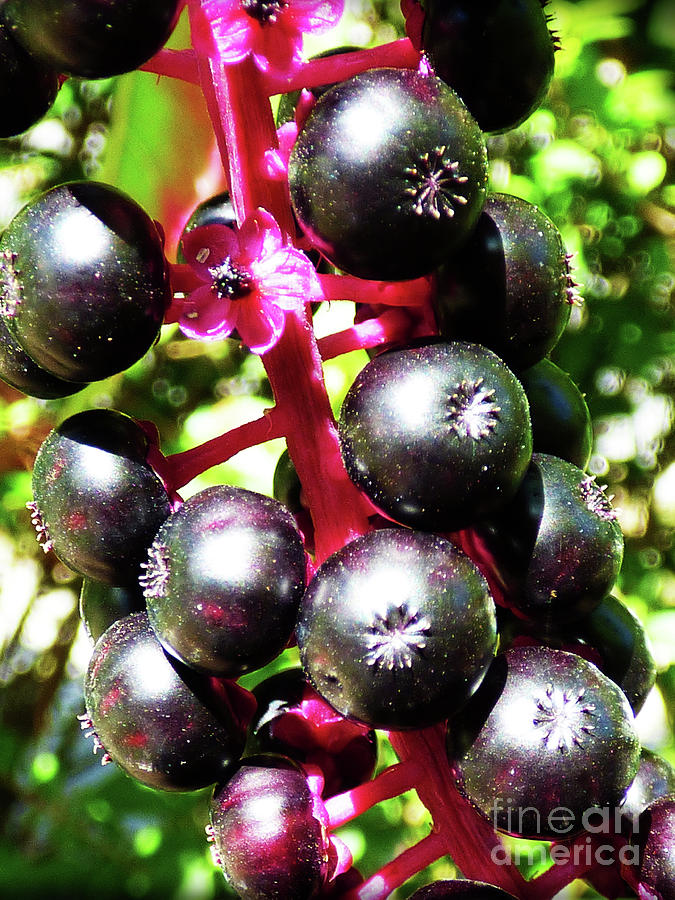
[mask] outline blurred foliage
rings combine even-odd
[[[576,275],[585,298],[552,356],[584,391],[594,420],[595,446],[590,468],[615,496],[627,545],[617,594],[641,617],[651,638],[660,673],[658,685],[639,720],[643,742],[675,761],[672,739],[675,704],[675,457],[673,439],[674,338],[672,313],[675,189],[671,179],[675,146],[675,99],[672,81],[675,15],[669,0],[554,0],[551,6],[563,44],[548,101],[521,128],[489,139],[492,188],[522,196],[540,205],[557,224],[575,257]],[[166,453],[181,451],[260,414],[273,401],[260,364],[231,341],[208,346],[184,340],[174,327],[167,327],[159,343],[134,368],[62,401],[38,402],[0,385],[0,893],[0,897],[165,898],[169,900],[203,900],[230,895],[218,870],[213,867],[203,835],[209,791],[175,796],[142,788],[111,766],[102,769],[81,737],[75,716],[82,711],[81,683],[90,650],[77,619],[78,579],[36,545],[24,505],[30,494],[30,465],[41,440],[56,422],[86,406],[112,406],[157,423]],[[0,141],[0,228],[28,199],[53,184],[72,178],[96,177],[120,184],[164,223],[170,252],[193,205],[223,186],[199,104],[165,79],[137,72],[108,82],[66,81],[49,116],[20,138]],[[381,804],[342,832],[364,874],[369,874],[428,830],[427,814],[413,794]],[[403,34],[396,0],[357,0],[336,33],[307,46],[308,53],[343,43],[380,44]],[[272,468],[284,445],[280,441],[245,452],[189,484],[185,496],[208,484],[227,481],[271,493]],[[327,382],[336,408],[365,357],[356,354],[327,366]],[[444,859],[433,868],[434,877],[451,877],[452,864]],[[568,897],[596,896],[581,884],[568,889]],[[345,327],[341,322],[322,312],[324,329]],[[382,741],[381,766],[393,760],[390,748]],[[195,116],[194,134],[182,121]]]

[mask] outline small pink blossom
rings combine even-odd
[[[229,336],[235,328],[244,344],[257,354],[263,354],[274,346],[283,332],[286,312],[303,309],[305,303],[321,299],[321,287],[313,265],[305,254],[284,242],[279,226],[267,211],[258,208],[238,229],[222,225],[206,225],[189,232],[183,239],[183,251],[185,258],[203,283],[191,292],[184,303],[179,320],[179,328],[189,337],[204,340],[218,340]]]
[[[202,7],[212,30],[221,60],[225,65],[240,62],[251,53],[257,67],[263,72],[284,75],[293,74],[302,63],[302,32],[312,31],[318,33],[336,26],[343,12],[344,0],[207,0]]]

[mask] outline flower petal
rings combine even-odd
[[[301,251],[291,247],[284,247],[255,267],[254,272],[260,293],[267,304],[274,304],[286,310],[296,309],[308,302],[319,301],[323,299],[320,283],[316,272],[310,260]]]
[[[304,32],[311,31],[319,33],[335,26],[342,16],[344,9],[344,0],[290,0],[287,12],[287,16],[299,30]]]
[[[282,246],[282,237],[280,229],[273,216],[263,208],[258,208],[243,222],[239,232],[239,239],[241,250],[241,262],[244,266],[253,264],[264,256],[274,253]]]
[[[235,259],[239,258],[241,254],[241,242],[238,230],[229,226],[220,224],[213,224],[198,227],[187,233],[182,240],[182,247],[185,258],[202,280],[210,283],[211,277],[208,269],[220,263],[229,256]]]
[[[204,285],[191,293],[184,305],[179,321],[179,327],[186,336],[196,339],[210,341],[220,340],[228,336],[236,325],[239,312],[238,305],[228,300],[219,298],[208,285]]]
[[[272,348],[278,341],[283,331],[285,322],[285,315],[283,311],[273,304],[257,303],[253,299],[240,302],[239,314],[237,320],[237,329],[244,344],[253,352],[257,354],[263,354]]]

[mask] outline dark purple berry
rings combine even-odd
[[[57,71],[44,65],[28,53],[14,39],[3,16],[0,20],[0,107],[3,113],[0,122],[0,138],[5,138],[22,133],[44,116],[56,98],[59,86]],[[6,7],[1,7],[3,15]]]
[[[175,26],[182,4],[179,0],[40,0],[36,2],[21,0],[4,0],[3,13],[15,37],[31,55],[60,72],[91,79],[107,77],[136,69],[162,48]]]
[[[85,631],[93,644],[116,620],[135,612],[145,611],[145,602],[140,586],[118,587],[102,583],[89,578],[83,578],[79,601],[79,610]]]
[[[507,589],[507,602],[521,615],[552,627],[579,619],[591,612],[611,590],[619,573],[623,556],[623,535],[610,500],[593,478],[569,462],[549,455],[534,453],[530,467],[514,499],[492,517],[472,528],[494,559],[496,568]]]
[[[273,496],[293,514],[304,539],[307,549],[311,550],[313,539],[313,524],[311,516],[295,466],[289,455],[288,450],[284,450],[277,461],[273,476]]]
[[[568,631],[595,649],[600,657],[599,666],[604,673],[619,685],[627,697],[637,716],[656,680],[656,667],[643,625],[634,613],[614,596],[610,595],[602,599],[599,605],[586,616],[571,625]]]
[[[477,688],[496,650],[496,612],[485,581],[468,557],[447,540],[435,535],[401,529],[384,529],[359,537],[332,555],[320,567],[306,590],[295,631],[303,669],[316,689],[340,713],[376,728],[399,729],[421,728],[441,720],[460,707]]]
[[[408,900],[445,900],[445,898],[454,898],[454,900],[515,900],[512,895],[501,889],[483,882],[463,880],[459,881],[437,881],[418,889]]]
[[[87,671],[84,694],[87,713],[81,717],[82,729],[91,729],[95,749],[103,749],[102,762],[114,761],[128,774],[147,786],[164,790],[196,790],[221,780],[244,747],[245,724],[241,722],[231,692],[241,690],[214,679],[198,675],[168,656],[157,640],[144,612],[137,612],[117,621],[98,639]]]
[[[85,411],[70,417],[50,432],[42,444],[35,459],[32,480],[34,501],[30,505],[36,530],[45,550],[53,549],[60,560],[78,573],[107,584],[131,586],[136,583],[149,545],[161,524],[171,511],[170,499],[162,482],[147,462],[148,440],[145,432],[137,422],[122,413],[107,409]]]
[[[520,198],[505,194],[491,194],[487,199],[475,230],[458,253],[447,257],[437,274],[434,302],[440,334],[449,338],[479,342],[493,350],[511,367],[517,370],[529,367],[540,360],[555,346],[569,319],[571,307],[577,296],[569,272],[569,260],[559,231],[550,219],[536,206]]]
[[[0,313],[10,333],[36,364],[57,377],[74,382],[96,381],[126,369],[146,353],[158,336],[171,293],[160,232],[144,211],[130,198],[110,186],[94,182],[71,182],[52,188],[25,207],[12,220],[0,238]]]
[[[210,837],[213,841],[217,860],[229,884],[242,900],[306,900],[315,896],[329,874],[330,849],[324,824],[315,816],[314,799],[302,769],[288,759],[278,756],[257,756],[243,760],[228,781],[215,789],[210,808]]]
[[[467,237],[476,222],[484,201],[487,176],[487,157],[482,133],[456,94],[439,79],[410,70],[374,69],[353,77],[333,87],[320,98],[309,115],[290,155],[289,170],[291,197],[298,221],[315,247],[336,267],[359,277],[384,280],[408,280],[432,271]]]
[[[377,760],[377,743],[374,731],[337,713],[309,684],[300,668],[285,670],[262,681],[253,690],[258,707],[250,726],[246,754],[277,753],[285,755],[301,763],[318,766],[324,778],[324,796],[331,796],[359,785],[372,777]]]
[[[632,711],[622,691],[594,665],[574,654],[542,647],[523,647],[510,650],[496,658],[480,687],[463,710],[448,723],[448,755],[458,787],[476,809],[500,831],[529,838],[564,840],[588,827],[600,810],[614,812],[638,770],[640,749]]]
[[[81,390],[87,385],[64,380],[47,372],[35,363],[19,344],[6,327],[4,320],[0,314],[0,379],[28,396],[49,400],[69,396]]]
[[[639,827],[638,819],[645,809],[657,800],[666,797],[675,795],[675,769],[664,759],[647,748],[642,748],[641,759],[637,774],[630,787],[620,808],[622,825],[625,834],[629,834]]]
[[[299,605],[305,585],[306,559],[302,540],[290,512],[274,499],[240,488],[225,485],[208,488],[192,496],[162,524],[151,546],[142,579],[150,620],[162,644],[181,661],[199,670],[217,675],[233,677],[266,664],[284,649],[292,634]]]
[[[639,900],[675,900],[675,795],[658,799],[645,809],[639,818],[632,840],[636,865],[627,867],[630,883],[637,882]]]
[[[512,499],[527,469],[531,455],[531,432],[527,400],[518,379],[493,353],[480,345],[452,342],[388,351],[371,360],[356,378],[343,403],[338,426],[343,458],[350,477],[384,513],[400,523],[427,530],[446,531],[462,528]]]
[[[546,95],[553,73],[556,42],[548,27],[548,17],[543,12],[539,0],[491,0],[479,3],[474,0],[427,0],[423,34],[423,48],[437,74],[461,96],[483,131],[494,132],[513,128],[526,119],[540,104]]]
[[[193,211],[183,229],[177,252],[177,260],[180,264],[186,262],[182,249],[182,241],[184,237],[196,228],[206,225],[222,225],[232,228],[236,227],[236,214],[229,193],[224,191],[201,202]]]
[[[586,469],[591,455],[593,436],[591,416],[583,395],[568,374],[545,357],[531,367],[519,373],[518,377],[523,385],[529,403],[533,437],[533,449],[538,452],[550,454],[569,461],[581,469]]]

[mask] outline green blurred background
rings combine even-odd
[[[627,544],[617,594],[644,622],[659,670],[658,682],[638,720],[643,743],[675,762],[675,586],[673,535],[675,520],[675,459],[673,437],[674,338],[672,313],[675,189],[670,178],[675,148],[675,104],[672,73],[675,44],[675,9],[669,0],[554,0],[550,7],[564,48],[556,55],[556,76],[547,101],[521,128],[489,139],[492,189],[517,194],[540,205],[560,228],[574,261],[586,304],[574,309],[570,325],[552,356],[583,390],[593,417],[595,441],[590,469],[614,496]],[[61,401],[35,401],[0,383],[0,897],[165,898],[169,900],[203,900],[230,895],[209,854],[204,835],[209,790],[181,796],[155,792],[134,783],[113,766],[101,768],[75,717],[83,711],[82,680],[91,649],[77,617],[80,580],[37,546],[25,505],[30,496],[30,468],[39,444],[53,425],[83,407],[110,406],[158,424],[164,453],[178,452],[259,415],[272,401],[260,362],[229,340],[210,346],[183,339],[174,327],[166,327],[159,343],[133,369]],[[193,205],[223,187],[200,94],[195,90],[143,72],[108,81],[67,81],[48,117],[20,138],[0,141],[0,228],[29,199],[49,186],[71,178],[92,177],[121,186],[164,224],[170,254]],[[342,831],[360,869],[367,875],[427,832],[428,819],[414,792],[381,805]],[[349,0],[347,13],[338,31],[305,45],[309,54],[339,44],[376,45],[403,35],[396,0]],[[284,442],[276,441],[245,452],[189,484],[184,497],[212,483],[231,482],[271,494],[272,472]],[[327,382],[336,410],[366,355],[357,352],[325,366]],[[337,303],[316,317],[320,334],[347,326],[354,309]],[[580,882],[565,890],[565,898],[598,896]],[[443,859],[430,872],[435,878],[453,875],[452,862]],[[186,45],[184,22],[172,40],[175,47]],[[388,745],[382,740],[381,766],[393,761]]]

